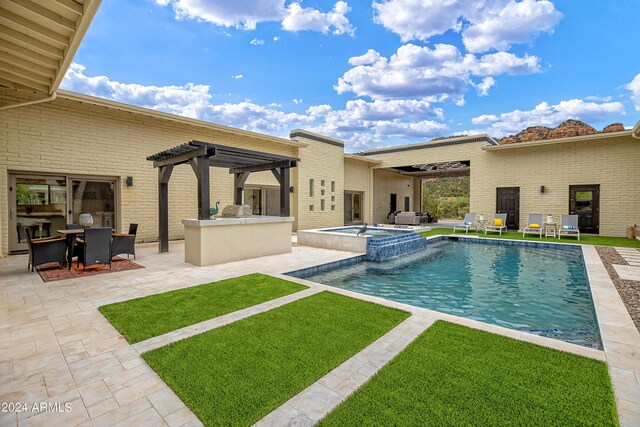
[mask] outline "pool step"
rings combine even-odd
[[[380,262],[406,254],[415,252],[426,248],[427,242],[425,238],[414,232],[408,232],[399,236],[377,239],[367,239],[366,257],[367,261]]]

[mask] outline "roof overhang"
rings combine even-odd
[[[632,136],[635,138],[640,139],[640,121],[638,121],[632,130]]]
[[[629,130],[625,130],[625,131],[602,133],[562,138],[550,139],[527,142],[514,143],[508,144],[502,144],[495,146],[483,146],[482,149],[487,151],[515,149],[522,148],[561,144],[582,141],[590,141],[620,137],[629,136],[633,136],[633,131]]]
[[[365,157],[361,155],[349,154],[344,154],[344,158],[350,160],[352,160],[362,162],[373,165],[378,165],[382,163],[382,160],[377,159],[368,157]]]
[[[56,92],[78,49],[99,7],[101,0],[2,0],[0,6],[0,85],[16,90],[50,95]]]

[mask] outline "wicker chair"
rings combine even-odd
[[[129,258],[129,255],[133,255],[135,261],[135,243],[138,225],[139,224],[130,224],[129,230],[129,234],[113,234],[112,252],[112,257],[121,254],[127,254],[127,258]]]
[[[33,272],[38,265],[54,262],[57,262],[64,266],[66,262],[66,243],[64,238],[52,238],[32,239],[30,228],[25,228],[29,253],[28,269],[29,269]]]
[[[111,269],[111,259],[112,229],[109,227],[85,229],[84,239],[76,238],[78,253],[78,267],[81,262],[83,265],[83,272],[87,265],[103,264],[108,265]]]

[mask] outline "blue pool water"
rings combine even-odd
[[[381,263],[364,262],[305,277],[309,280],[387,299],[553,338],[593,348],[601,348],[601,342],[584,263],[580,250],[460,242],[451,240],[429,244],[426,250]]]

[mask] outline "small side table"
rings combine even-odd
[[[475,221],[480,225],[480,229],[484,231],[485,227],[485,225],[487,222],[486,218],[481,220],[479,219]],[[478,230],[477,225],[476,227],[476,233]]]
[[[545,237],[547,237],[551,236],[555,238],[556,236],[556,232],[558,224],[554,222],[555,223],[548,223],[546,222],[543,224]]]

